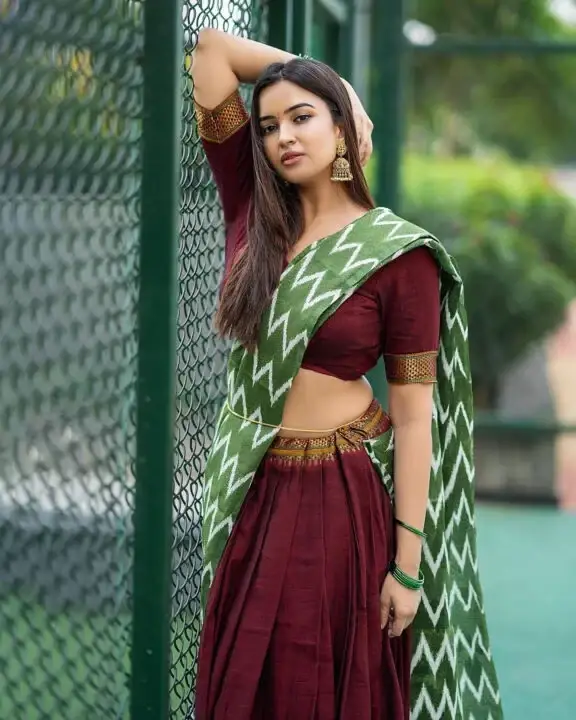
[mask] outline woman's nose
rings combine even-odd
[[[279,143],[284,146],[294,144],[295,140],[293,133],[289,125],[285,124],[281,124],[279,128]]]

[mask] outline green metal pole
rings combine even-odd
[[[346,0],[344,4],[346,12],[346,17],[340,25],[340,30],[339,34],[340,40],[340,45],[338,49],[339,65],[337,69],[340,75],[349,81],[353,81],[352,74],[355,36],[354,29],[354,0]]]
[[[454,38],[441,38],[428,45],[415,45],[406,41],[406,49],[413,52],[428,54],[461,55],[496,55],[511,54],[520,56],[576,54],[576,42],[571,42],[548,40],[535,40],[524,38],[505,38],[466,39]]]
[[[310,52],[312,29],[313,0],[275,0],[270,4],[268,18],[269,22],[268,41],[272,46],[297,54],[305,54]]]
[[[289,52],[291,44],[291,22],[292,11],[291,13],[292,0],[276,0],[270,3],[268,14],[268,43],[272,46]]]
[[[145,4],[143,158],[140,268],[137,424],[136,435],[136,483],[134,525],[133,626],[132,637],[131,720],[166,720],[169,715],[170,662],[172,497],[173,489],[173,422],[177,303],[177,269],[180,154],[182,37],[181,0],[147,0]]]
[[[371,42],[372,68],[372,77],[369,110],[375,126],[373,138],[374,154],[377,162],[375,195],[378,205],[389,207],[394,211],[398,210],[400,194],[400,173],[403,136],[403,115],[404,53],[405,45],[403,32],[404,20],[404,0],[378,0],[372,4],[373,17]],[[381,362],[368,376],[377,398],[386,406],[387,400],[387,388],[383,363]]]
[[[289,50],[295,54],[310,54],[311,50],[312,38],[313,6],[313,0],[293,0],[292,27],[292,48]]]
[[[375,125],[374,138],[374,150],[377,158],[376,195],[378,203],[394,210],[398,210],[401,158],[403,135],[403,119],[404,51],[405,47],[403,31],[404,19],[404,0],[381,0],[373,4],[372,66],[373,70],[370,110]]]

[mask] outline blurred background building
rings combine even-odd
[[[191,83],[185,69],[199,28],[214,26],[326,61],[354,84],[374,121],[374,153],[366,172],[376,199],[436,234],[457,259],[466,283],[476,410],[476,444],[480,561],[506,716],[510,720],[572,720],[576,703],[576,624],[572,598],[576,589],[576,256],[576,4],[573,0],[10,0],[0,2],[0,720],[157,720],[187,717],[195,674],[194,653],[198,632],[200,478],[216,415],[224,396],[225,345],[214,336],[211,325],[222,260],[222,226],[217,196],[194,126]],[[386,400],[382,368],[370,375],[376,392]]]

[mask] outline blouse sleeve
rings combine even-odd
[[[381,301],[383,313],[383,326],[382,347],[387,378],[390,383],[432,383],[436,381],[436,367],[439,344],[440,324],[440,287],[438,266],[427,248],[421,247],[406,253],[390,263],[385,269],[387,276],[381,286]]]
[[[226,231],[226,275],[233,257],[246,240],[246,226],[249,204],[253,191],[254,178],[250,118],[238,91],[236,91],[215,108],[210,111],[195,102],[195,108],[198,130],[206,156],[210,165],[222,206]]]

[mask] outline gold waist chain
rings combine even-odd
[[[255,424],[262,426],[290,432],[319,433],[323,433],[330,434],[338,431],[357,422],[366,415],[366,409],[361,415],[347,423],[334,428],[323,430],[317,430],[319,429],[312,430],[300,428],[293,428],[281,425],[275,425],[249,418],[234,411],[231,407],[228,401],[226,401],[226,406],[229,412],[240,419]]]

